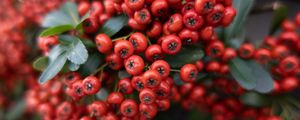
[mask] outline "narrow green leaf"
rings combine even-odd
[[[229,62],[229,65],[230,71],[235,80],[244,88],[248,90],[255,88],[257,79],[255,75],[254,74],[255,69],[251,69],[251,67],[249,63],[249,61],[246,61],[239,58],[235,58]]]
[[[273,35],[279,28],[280,27],[282,22],[284,21],[287,16],[288,10],[286,6],[279,6],[278,9],[277,7],[273,13],[273,16],[270,28],[269,35]]]
[[[69,45],[68,50],[68,54],[67,52],[68,56],[67,55],[68,61],[69,59],[72,63],[77,64],[81,64],[85,63],[88,57],[88,52],[87,50],[81,41],[77,39],[76,39],[72,42],[73,43]]]
[[[88,48],[96,48],[96,44],[94,43],[90,40],[82,40],[82,43]]]
[[[22,99],[19,101],[17,101],[17,103],[11,107],[8,111],[9,112],[5,114],[5,119],[8,120],[15,120],[19,118],[21,118],[25,111],[26,105],[25,101]]]
[[[225,33],[224,39],[225,37],[225,42],[227,43],[234,38],[239,35],[243,28],[248,15],[249,14],[252,7],[254,3],[254,0],[235,0],[233,4],[237,11],[237,15],[234,20],[229,27],[225,28],[224,35]]]
[[[77,6],[76,3],[72,2],[67,2],[60,8],[61,10],[62,11],[71,18],[71,22],[70,20],[71,23],[74,27],[78,25],[76,24],[79,24],[80,20],[79,22],[79,14],[77,10]]]
[[[187,47],[182,47],[182,48],[178,54],[174,55],[169,55],[165,57],[165,60],[169,63],[172,68],[179,68],[186,64],[196,62],[196,61],[201,59],[204,55],[204,53],[199,47],[193,46],[189,46]]]
[[[72,63],[73,62],[69,62],[68,66],[70,71],[77,71],[79,69],[80,65]]]
[[[67,58],[66,54],[67,55],[65,52],[56,57],[56,59],[47,66],[47,67],[43,72],[39,78],[39,83],[42,84],[43,84],[50,80],[57,75],[62,68],[63,68],[65,63],[66,63]]]
[[[49,53],[48,58],[49,56],[49,61],[50,63],[54,61],[57,57],[67,50],[65,46],[58,44],[60,45],[57,45],[51,49],[51,51]]]
[[[243,94],[240,98],[240,99],[244,104],[255,107],[261,107],[269,105],[269,104],[273,102],[269,101],[271,100],[269,97],[255,92],[250,92]]]
[[[71,25],[58,25],[60,26],[51,27],[44,30],[42,32],[40,35],[42,37],[54,35],[61,34],[61,33],[69,31],[73,29],[73,26]]]
[[[42,27],[50,27],[64,25],[71,25],[70,22],[71,20],[69,16],[65,15],[66,14],[60,11],[55,11],[53,12],[52,12],[48,14],[47,14],[42,23]]]
[[[104,33],[108,35],[108,36],[112,36],[116,34],[118,32],[126,25],[127,25],[128,17],[125,15],[118,15],[120,16],[113,17],[109,19],[109,20],[105,22],[103,26],[100,29],[100,33]]]
[[[272,91],[274,87],[274,83],[273,79],[269,73],[260,65],[253,61],[254,62],[250,62],[250,64],[251,68],[255,71],[254,72],[253,76],[255,76],[257,80],[256,85],[254,89],[256,91],[260,93],[268,93]]]
[[[35,70],[42,71],[47,67],[48,63],[48,58],[44,56],[42,57],[40,57],[36,59],[33,63],[33,67]]]

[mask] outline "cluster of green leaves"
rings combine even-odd
[[[68,31],[75,30],[79,32],[82,31],[82,26],[83,21],[89,17],[89,14],[84,15],[80,20],[76,4],[72,2],[65,2],[59,10],[49,13],[45,18],[42,24],[46,29],[41,32],[40,36],[43,37],[54,35],[59,36],[59,44],[52,48],[48,56],[44,56],[37,59],[33,64],[33,66],[36,70],[43,71],[39,79],[39,83],[43,84],[48,81],[55,77],[60,71],[79,71],[82,75],[86,76],[92,73],[99,65],[104,63],[102,58],[100,54],[94,54],[94,53],[89,56],[87,48],[94,48],[95,44],[88,40],[84,40],[79,37],[66,34]],[[110,36],[114,35],[124,27],[127,23],[128,18],[124,15],[119,15],[108,20],[100,29],[100,33],[104,33]]]

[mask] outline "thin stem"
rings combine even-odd
[[[152,44],[148,36],[146,36],[149,46],[152,45]]]
[[[103,64],[103,65],[99,67],[96,71],[89,75],[93,76],[96,75],[99,71],[103,70],[108,64]]]
[[[176,72],[180,72],[180,70],[176,69],[172,69],[169,71]]]
[[[125,40],[133,33],[129,33],[128,35],[116,38],[111,41],[115,42],[113,41],[124,40]]]

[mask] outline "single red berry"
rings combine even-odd
[[[224,51],[223,55],[221,59],[223,62],[227,62],[231,60],[237,56],[237,55],[236,51],[232,48],[226,48]]]
[[[188,92],[192,92],[191,91],[194,86],[194,84],[192,83],[184,83],[184,84],[180,86],[179,91],[180,94],[184,95],[190,93]]]
[[[206,20],[208,23],[209,24],[214,26],[217,25],[221,20],[222,22],[223,16],[224,18],[224,13],[225,9],[223,5],[221,4],[216,4],[213,9],[212,12],[208,13],[207,17],[206,15]]]
[[[118,116],[114,113],[113,112],[108,112],[105,116],[101,117],[104,119],[102,120],[119,120]]]
[[[112,43],[112,39],[111,41],[110,37],[105,34],[98,34],[95,39],[95,40],[97,47],[98,51],[102,53],[106,53],[104,54],[110,53],[113,46]]]
[[[84,86],[83,90],[85,94],[90,95],[96,94],[100,89],[101,87],[101,83],[98,78],[97,78],[93,76],[89,76],[85,78],[82,82],[83,86]]]
[[[189,29],[184,29],[178,34],[180,35],[178,35],[180,39],[181,39],[183,44],[187,45],[191,45],[195,43],[199,40],[199,35],[197,31],[193,31]]]
[[[283,45],[276,45],[272,51],[272,57],[276,59],[281,59],[287,57],[290,53],[289,49],[285,46]]]
[[[73,94],[80,98],[84,96],[85,96],[84,89],[84,84],[83,86],[82,81],[78,81],[80,80],[77,81],[73,83],[71,88],[73,93],[75,93]]]
[[[51,36],[49,37],[39,37],[38,40],[38,47],[42,50],[47,54],[48,54],[48,53],[53,47],[59,43],[58,36]]]
[[[289,56],[285,58],[280,61],[279,66],[280,70],[284,73],[291,73],[295,71],[299,66],[299,62],[297,57],[293,56]]]
[[[168,4],[166,0],[154,0],[151,5],[151,13],[155,16],[162,16],[167,14],[168,10]]]
[[[80,120],[94,120],[90,117],[88,116],[84,116],[79,119]]]
[[[122,3],[121,6],[122,12],[126,14],[131,17],[133,17],[134,13],[134,10],[130,9],[127,5],[126,3]]]
[[[242,58],[247,59],[252,58],[255,52],[255,48],[252,44],[248,43],[243,43],[245,44],[242,44],[238,51],[239,52],[239,56]]]
[[[169,97],[171,89],[171,87],[166,81],[162,81],[159,86],[155,89],[154,90],[154,91],[156,95],[157,99],[162,100],[163,99],[167,99]]]
[[[224,75],[228,73],[229,73],[229,68],[227,64],[222,64],[220,67],[219,73]]]
[[[227,26],[231,24],[234,19],[236,15],[236,9],[232,7],[226,7],[224,13],[224,15],[222,21],[221,20],[222,25],[226,27]]]
[[[175,35],[167,35],[169,36],[165,36],[162,41],[161,46],[164,53],[169,54],[175,54],[179,52],[181,48],[182,44],[180,38]]]
[[[206,48],[206,54],[211,57],[213,58],[217,58],[222,56],[225,50],[223,42],[219,41],[212,41]]]
[[[196,68],[197,66],[198,71],[202,71],[204,68],[204,62],[201,60],[197,60],[195,63]]]
[[[168,27],[169,29],[169,25],[170,23],[169,22],[165,22],[163,25],[163,33],[164,35],[168,35],[173,34],[169,31]],[[162,37],[161,36],[161,38],[162,38]]]
[[[162,60],[158,60],[153,63],[152,64],[150,67],[152,70],[155,70],[159,72],[162,78],[163,79],[168,77],[170,72],[170,66],[166,61]]]
[[[124,61],[124,65],[126,69],[127,73],[131,74],[132,75],[138,75],[142,73],[144,69],[145,66],[144,61],[140,56],[136,55],[133,55],[131,56]]]
[[[122,93],[118,92],[112,92],[112,94],[111,92],[107,98],[107,103],[112,104],[117,104],[118,105],[122,103],[124,99],[124,95]]]
[[[200,30],[200,33],[199,33],[202,39],[206,41],[212,40],[213,35],[215,34],[214,29],[212,26],[207,26]]]
[[[72,86],[72,84],[76,81],[80,80],[81,78],[80,74],[76,72],[70,72],[64,75],[64,80],[63,78],[64,83],[68,86]]]
[[[174,84],[174,80],[170,77],[168,77],[163,80],[168,84],[170,85],[168,86],[173,86]]]
[[[268,49],[262,48],[257,50],[256,51],[254,57],[256,61],[257,61],[262,64],[267,64],[272,58],[271,53]]]
[[[190,96],[190,99],[194,101],[198,101],[202,99],[205,94],[205,88],[201,86],[197,86],[193,88],[191,92],[189,98]]]
[[[284,20],[281,24],[281,29],[282,27],[283,31],[295,31],[297,28],[294,22],[289,20]]]
[[[102,101],[98,100],[99,101],[93,101],[93,103],[91,103],[91,104],[87,106],[87,109],[90,115],[96,116],[99,117],[104,116],[108,111],[108,107],[106,103]]]
[[[120,80],[118,84],[118,87],[120,91],[121,92],[125,94],[131,94],[133,91],[133,86],[132,88],[130,79],[126,78],[124,78]]]
[[[125,40],[118,40],[115,44],[114,49],[114,53],[118,55],[119,56],[124,59],[129,57],[133,54],[134,50],[134,47],[133,46],[129,41]]]
[[[219,62],[213,61],[212,61],[208,63],[207,62],[206,71],[211,72],[218,72],[219,71],[221,66]]]
[[[189,11],[195,11],[194,5],[195,7],[194,2],[190,2],[192,1],[188,2],[184,3],[184,4],[181,10],[181,14],[184,14],[188,12]]]
[[[43,117],[50,117],[51,118],[54,114],[54,110],[53,106],[52,106],[48,103],[42,103],[44,104],[40,104],[38,107],[38,109],[37,109],[39,114]]]
[[[148,9],[145,8],[138,11],[135,11],[134,16],[134,18],[138,24],[149,24],[151,21],[151,15]]]
[[[158,111],[167,111],[170,107],[171,106],[170,101],[169,99],[165,99],[161,100],[156,100],[156,102],[154,102],[158,105],[157,106]]]
[[[197,13],[202,14],[206,14],[212,12],[215,4],[215,0],[195,0],[195,9]]]
[[[121,57],[114,53],[107,55],[105,59],[106,61],[106,62],[110,68],[114,70],[118,70],[122,68],[123,66],[123,61]]]
[[[266,36],[263,42],[263,45],[267,47],[268,48],[274,48],[277,44],[276,38],[275,38],[271,36],[267,36],[267,38]]]
[[[66,101],[62,103],[56,108],[56,117],[63,119],[69,119],[75,111],[74,112],[74,107],[70,102]]]
[[[86,33],[93,33],[97,31],[99,26],[97,21],[96,18],[90,17],[88,18],[83,21],[83,28]]]
[[[294,46],[295,48],[298,42],[298,33],[294,31],[290,32],[283,32],[279,35],[278,39],[279,45],[280,43],[282,44],[293,48]]]
[[[138,109],[138,105],[135,100],[131,99],[127,99],[123,101],[120,106],[120,110],[121,114],[128,117],[132,117],[136,115],[137,114],[139,110]]]
[[[85,1],[81,1],[78,5],[77,10],[80,15],[81,16],[85,15],[89,10],[91,6],[91,4],[89,2]]]
[[[146,104],[150,104],[154,103],[156,99],[156,95],[154,91],[150,89],[146,88],[142,90],[141,90],[139,94],[139,98],[141,103]]]
[[[297,88],[299,83],[297,79],[294,77],[287,77],[285,78],[281,81],[281,82],[280,86],[283,91],[288,92],[289,92]]]
[[[129,25],[132,29],[140,31],[144,30],[146,27],[146,25],[142,24],[138,24],[136,20],[134,18],[130,18],[128,21],[128,27]]]
[[[129,40],[134,47],[134,51],[137,53],[139,53],[145,51],[146,47],[147,49],[148,43],[147,39],[145,35],[139,32],[134,32],[136,33],[131,34],[129,38]]]
[[[115,2],[111,0],[104,0],[103,3],[103,4],[106,14],[113,15],[117,12],[115,8]]]
[[[185,64],[182,68],[181,66],[180,73],[180,78],[185,82],[194,82],[196,79],[198,74],[198,70],[196,66],[192,64]]]
[[[183,21],[182,15],[178,13],[174,13],[176,14],[173,14],[170,18],[168,22],[168,30],[172,33],[176,33],[180,31],[183,27],[184,26]]]
[[[140,115],[146,118],[151,119],[155,117],[157,113],[157,105],[156,104],[152,104],[148,105],[141,103],[139,106]]]
[[[184,14],[183,19],[183,21],[185,25],[185,27],[191,30],[197,30],[203,25],[204,21],[202,17],[203,16],[198,15],[195,11],[188,11]]]
[[[98,22],[100,26],[104,24],[105,22],[111,18],[111,16],[110,15],[105,13],[106,14],[103,14],[99,15],[98,20]]]
[[[144,5],[145,1],[146,0],[124,0],[125,4],[131,9],[135,11],[138,10],[142,9]]]
[[[148,36],[151,38],[154,38],[160,36],[162,32],[162,26],[161,22],[157,21],[154,21],[151,26],[151,28],[147,29],[147,33],[146,31],[147,35]]]
[[[131,80],[131,85],[135,90],[140,91],[143,89],[144,89],[145,86],[143,82],[143,76],[134,76]]]
[[[93,1],[91,5],[90,12],[90,16],[96,18],[101,14],[105,11],[104,10],[102,3],[99,1]],[[85,12],[86,13],[87,13],[89,9]]]
[[[152,45],[151,45],[146,49],[145,54],[146,59],[151,62],[158,60],[163,58],[163,51],[160,45],[154,44]]]
[[[150,88],[154,88],[158,87],[161,82],[161,78],[160,73],[155,70],[150,70],[146,71],[143,75],[143,82],[145,86],[145,87]]]

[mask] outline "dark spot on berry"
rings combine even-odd
[[[87,82],[87,84],[85,86],[87,90],[92,90],[93,86],[90,82]]]
[[[292,69],[294,66],[294,64],[290,62],[289,61],[286,65],[285,63],[285,68],[288,69]]]
[[[156,80],[151,78],[150,78],[147,83],[148,85],[152,86],[156,85]]]
[[[212,18],[214,22],[215,21],[219,21],[222,17],[224,15],[220,12],[216,12],[218,13],[213,14]]]
[[[135,39],[131,39],[130,41],[131,43],[134,47],[135,48],[139,47],[138,46],[138,44]]]
[[[187,38],[183,40],[184,42],[184,44],[191,45],[192,43],[192,39],[191,38]]]
[[[211,2],[206,2],[204,5],[204,10],[209,10],[213,8],[213,3]]]
[[[212,56],[213,55],[217,55],[220,51],[220,50],[216,48],[212,48],[211,51]]]
[[[161,75],[162,75],[166,72],[165,71],[164,67],[158,67],[157,70],[160,74]]]
[[[178,46],[177,42],[170,42],[172,43],[168,44],[168,49],[172,51],[176,50],[177,46]]]
[[[189,78],[191,78],[191,79],[197,76],[194,75],[196,75],[195,72],[196,71],[191,71],[189,74]]]
[[[67,81],[68,80],[72,80],[74,77],[74,75],[70,74],[66,76]]]
[[[125,113],[130,114],[132,112],[132,108],[128,106],[128,107],[125,108]]]
[[[161,59],[161,58],[160,54],[153,54],[155,55],[151,55],[153,56],[151,57],[153,61],[160,59]]]
[[[187,23],[188,25],[193,26],[195,25],[197,21],[193,18],[188,18]]]
[[[151,102],[152,98],[151,100],[151,97],[147,96],[144,96],[143,99],[144,102],[147,103]]]
[[[146,19],[147,15],[145,11],[140,11],[139,13],[139,17],[142,18],[140,19],[144,21]]]
[[[163,90],[158,90],[156,93],[156,95],[160,97],[164,97],[166,95],[165,92],[161,91]]]
[[[145,88],[144,87],[144,85],[141,81],[137,81],[135,85],[136,85],[136,88],[141,89]]]
[[[120,54],[123,59],[128,53],[128,50],[124,48],[122,50],[121,48]]]

